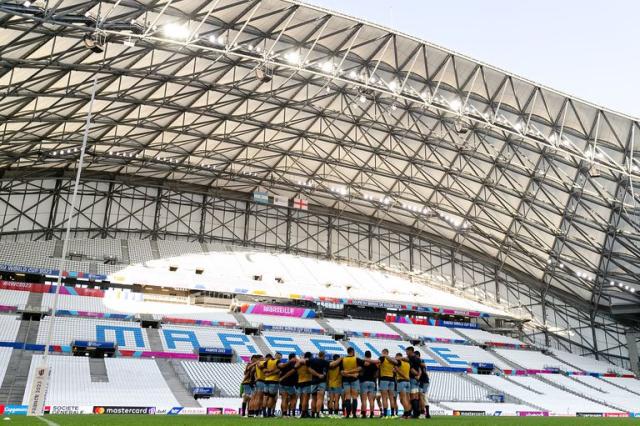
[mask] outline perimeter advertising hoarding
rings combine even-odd
[[[486,412],[485,411],[465,410],[453,410],[453,416],[485,416]]]
[[[136,407],[114,406],[93,406],[93,413],[101,415],[105,414],[108,415],[116,415],[139,414],[155,414],[157,408],[153,407]]]

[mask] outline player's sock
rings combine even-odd
[[[429,405],[426,405],[425,408],[425,414],[426,418],[431,418],[430,413]]]
[[[345,417],[349,418],[351,411],[351,401],[350,399],[346,399],[343,403],[345,415]]]
[[[420,400],[414,399],[412,400],[411,401],[412,413],[412,417],[417,418],[418,418],[420,414],[419,401]]]
[[[354,418],[357,417],[357,410],[358,402],[357,398],[352,400],[352,413]]]

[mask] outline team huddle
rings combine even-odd
[[[426,365],[421,361],[420,353],[409,347],[404,355],[398,352],[393,358],[385,348],[379,358],[371,358],[371,351],[366,351],[363,358],[356,357],[354,349],[349,347],[346,356],[334,355],[329,360],[323,351],[314,356],[308,351],[301,359],[292,352],[285,360],[280,353],[253,356],[245,369],[242,384],[243,401],[241,414],[251,417],[275,417],[278,394],[281,402],[280,410],[283,417],[299,415],[303,418],[316,418],[326,414],[332,417],[357,417],[359,400],[361,417],[373,418],[376,404],[382,417],[398,416],[400,407],[404,418],[430,418],[427,395],[429,384],[429,378]]]

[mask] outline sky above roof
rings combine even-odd
[[[422,0],[305,0],[310,3],[388,27],[445,47],[568,94],[625,114],[640,117],[640,50],[637,45],[640,40],[640,1],[634,0],[538,0],[529,2],[508,0],[454,0],[444,1]]]

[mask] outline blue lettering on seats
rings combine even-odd
[[[167,347],[167,349],[177,349],[176,342],[187,342],[191,343],[192,349],[196,349],[200,347],[199,342],[194,332],[189,330],[182,330],[162,329]]]
[[[451,353],[451,349],[443,347],[430,347],[430,349],[443,359],[446,362],[451,365],[463,365],[465,366],[469,364],[465,361],[461,360],[461,359],[458,355]]]
[[[138,327],[129,327],[112,325],[96,324],[96,340],[101,342],[114,341],[114,339],[107,339],[105,336],[107,331],[114,333],[115,341],[119,346],[132,346],[127,344],[125,336],[125,333],[132,333],[135,340],[135,347],[140,348],[145,348],[144,337],[143,339],[142,330]]]
[[[264,338],[269,345],[275,350],[281,352],[288,353],[293,352],[299,355],[303,355],[304,353],[300,347],[294,343],[292,337],[274,336],[264,336]]]
[[[254,354],[258,353],[254,346],[250,344],[250,340],[247,336],[243,334],[231,333],[217,333],[218,336],[224,348],[231,349],[235,346],[245,347],[249,353]]]

